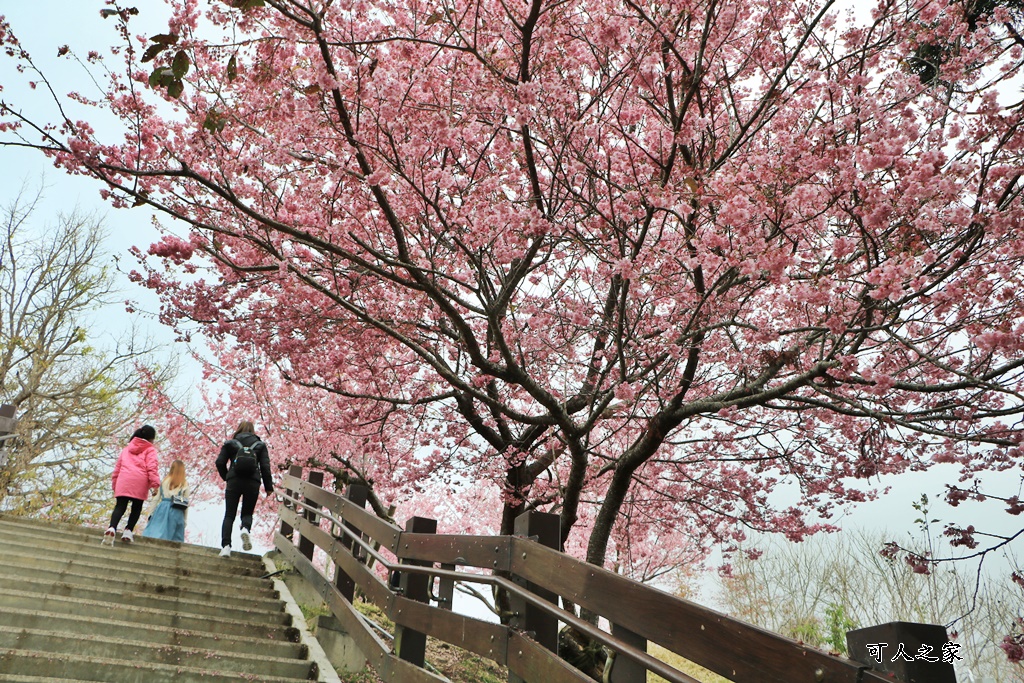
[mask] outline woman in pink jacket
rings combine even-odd
[[[104,535],[103,543],[113,545],[117,527],[130,502],[131,509],[126,526],[122,534],[122,541],[130,544],[133,540],[133,530],[140,516],[143,504],[152,490],[160,486],[157,453],[153,443],[157,432],[152,426],[145,425],[134,432],[129,443],[121,452],[115,466],[112,478],[112,485],[116,501],[109,526]]]

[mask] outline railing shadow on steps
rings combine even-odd
[[[310,472],[309,481],[302,481],[302,468],[293,466],[279,488],[281,529],[275,534],[275,547],[317,591],[381,680],[391,683],[426,683],[446,680],[423,668],[426,637],[438,639],[508,667],[510,683],[555,683],[590,682],[594,680],[557,656],[559,623],[571,626],[602,645],[613,658],[607,683],[643,683],[650,671],[673,683],[700,683],[696,679],[647,653],[649,641],[736,683],[890,683],[895,679],[856,661],[834,656],[581,561],[558,551],[558,515],[530,512],[516,520],[516,536],[436,535],[436,521],[413,516],[402,530],[365,510],[365,488],[351,485],[345,495],[322,489],[323,472]],[[498,587],[508,592],[513,616],[508,627],[452,612],[455,582]],[[396,624],[394,647],[382,639],[352,605],[356,588]],[[559,597],[604,618],[611,626],[610,634],[558,606]],[[315,547],[323,552],[334,577],[329,578],[312,564]],[[390,580],[384,581],[367,564],[370,557],[386,570]],[[458,571],[458,566],[487,570],[490,574]],[[388,560],[377,547],[398,558],[397,564]]]

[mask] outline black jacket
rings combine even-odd
[[[234,461],[239,451],[236,441],[241,443],[245,446],[252,446],[256,444],[254,451],[259,463],[259,475],[255,474],[249,475],[248,479],[258,481],[261,475],[265,491],[269,495],[273,490],[273,484],[269,454],[266,444],[253,434],[242,432],[223,444],[216,461],[216,467],[222,479],[229,483],[236,478],[233,466]]]

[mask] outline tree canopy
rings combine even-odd
[[[822,527],[836,506],[868,497],[861,480],[953,461],[966,470],[1015,468],[1020,463],[1024,244],[1021,239],[1022,104],[1004,94],[1023,57],[1018,15],[1003,5],[968,22],[960,2],[881,1],[868,12],[846,12],[832,0],[527,2],[391,0],[375,3],[310,0],[235,0],[228,2],[168,2],[173,15],[164,33],[136,37],[131,29],[135,8],[103,9],[122,37],[102,97],[56,96],[59,101],[104,107],[121,119],[121,131],[104,136],[84,116],[42,120],[15,101],[2,102],[1,144],[37,147],[70,172],[96,177],[115,206],[149,204],[188,227],[141,251],[138,280],[161,294],[167,323],[258,349],[289,381],[335,395],[343,417],[367,436],[354,450],[409,453],[407,478],[491,482],[500,492],[501,532],[528,506],[555,510],[590,562],[605,564],[626,543],[655,545],[669,533],[698,548],[757,529],[799,538]],[[7,24],[0,37],[30,78],[51,87]],[[925,80],[909,61],[923,44],[944,46],[935,74]]]

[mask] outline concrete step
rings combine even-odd
[[[52,555],[41,555],[24,546],[9,546],[3,550],[3,563],[11,569],[24,572],[47,571],[96,578],[110,578],[116,581],[130,581],[144,579],[152,583],[190,588],[197,590],[239,595],[250,595],[260,598],[272,597],[274,593],[271,581],[260,576],[242,576],[232,573],[233,568],[220,574],[191,570],[185,558],[179,566],[147,564],[145,551],[139,547],[113,550],[106,548],[107,556],[78,556],[70,554],[62,558]]]
[[[98,545],[103,537],[102,529],[83,526],[55,526],[51,527],[35,522],[23,522],[22,518],[15,518],[0,516],[0,536],[5,533],[35,539],[48,539]],[[218,557],[219,549],[156,539],[147,539],[141,535],[141,531],[135,531],[135,543],[140,543],[152,548],[155,556],[170,556],[193,555],[200,559],[220,564],[231,563],[243,566],[260,565],[259,555],[243,552],[239,549],[232,550],[230,558]],[[120,532],[117,539],[120,543]]]
[[[50,555],[65,556],[70,553],[83,557],[101,557],[118,550],[130,551],[139,547],[145,548],[147,557],[153,565],[187,566],[195,571],[219,573],[228,568],[232,574],[243,576],[261,575],[263,569],[261,560],[257,555],[233,552],[231,558],[220,558],[216,549],[198,546],[194,547],[151,539],[136,537],[134,544],[127,544],[117,539],[113,547],[101,545],[102,534],[64,532],[49,534],[25,527],[0,524],[0,547],[30,547],[40,555]]]
[[[131,639],[114,638],[104,633],[102,637],[68,634],[52,630],[20,629],[0,625],[0,651],[15,648],[77,658],[83,656],[116,659],[126,662],[180,666],[198,669],[212,669],[222,673],[234,672],[241,677],[246,674],[257,674],[270,677],[308,679],[312,671],[312,663],[298,659],[286,659],[263,656],[255,657],[247,653],[226,652],[220,649],[172,647]],[[209,644],[218,645],[215,640]]]
[[[226,604],[215,599],[196,599],[152,591],[125,590],[119,587],[110,588],[77,586],[63,581],[52,581],[40,580],[33,574],[31,579],[18,576],[8,578],[0,584],[7,590],[25,594],[49,595],[155,609],[183,612],[194,615],[218,616],[226,620],[245,619],[253,612],[269,613],[283,611],[281,600],[255,600],[248,604],[238,603]]]
[[[215,642],[219,649],[229,652],[250,655],[265,655],[276,658],[306,659],[309,649],[301,643],[282,640],[270,640],[262,634],[258,637],[249,637],[204,631],[194,631],[135,622],[100,619],[93,616],[84,616],[38,611],[9,611],[3,615],[3,625],[13,628],[58,631],[66,634],[86,636],[101,633],[106,637],[130,640],[137,640],[157,645],[191,648],[206,648]]]
[[[280,598],[288,593],[283,583],[267,576],[271,565],[256,555],[235,553],[229,558],[219,558],[216,549],[142,538],[131,544],[100,545],[103,530],[0,515],[0,683],[77,683],[103,681],[111,683],[161,683],[165,681],[201,681],[211,683],[246,680],[286,683],[311,680],[321,675],[312,659],[324,662],[324,681],[339,681],[316,641],[302,631],[299,607]]]
[[[0,683],[5,683],[9,682],[18,683],[89,683],[77,679],[57,678],[30,676],[19,674],[0,674]]]
[[[253,612],[247,619],[226,621],[216,616],[192,615],[163,610],[128,606],[97,601],[76,599],[50,595],[44,596],[32,594],[27,595],[7,590],[0,586],[0,614],[16,611],[45,611],[90,618],[151,624],[164,627],[257,638],[263,637],[275,640],[294,641],[296,637],[291,617],[287,612],[277,612],[271,613]]]
[[[126,580],[122,577],[78,575],[56,570],[35,568],[30,572],[20,571],[16,568],[0,564],[0,586],[24,579],[51,585],[53,594],[70,594],[69,590],[95,590],[154,595],[193,601],[201,601],[230,608],[279,605],[279,597],[276,590],[245,592],[226,591],[223,587],[202,589],[193,585],[187,578],[182,578],[177,585],[153,581],[143,577]]]
[[[20,529],[24,533],[35,533],[45,536],[76,536],[99,542],[103,535],[104,527],[91,527],[60,523],[24,517],[16,517],[0,514],[0,528]],[[199,555],[208,556],[211,550],[220,551],[206,546],[144,538],[137,532],[135,540],[147,543],[157,549],[153,552],[165,552],[177,554],[186,553],[194,553]],[[258,556],[251,553],[233,552],[231,560],[237,560],[241,562],[258,560]]]
[[[222,673],[211,668],[200,668],[168,664],[148,664],[140,661],[116,659],[85,655],[61,656],[50,652],[18,649],[20,650],[0,650],[0,676],[7,674],[11,681],[30,681],[22,672],[29,672],[38,680],[79,681],[100,681],[108,683],[180,683],[184,681],[201,681],[205,683],[234,683],[246,679],[258,680],[264,683],[296,683],[300,681],[309,681],[315,674],[302,677],[280,677],[265,675],[253,676],[231,671]]]

